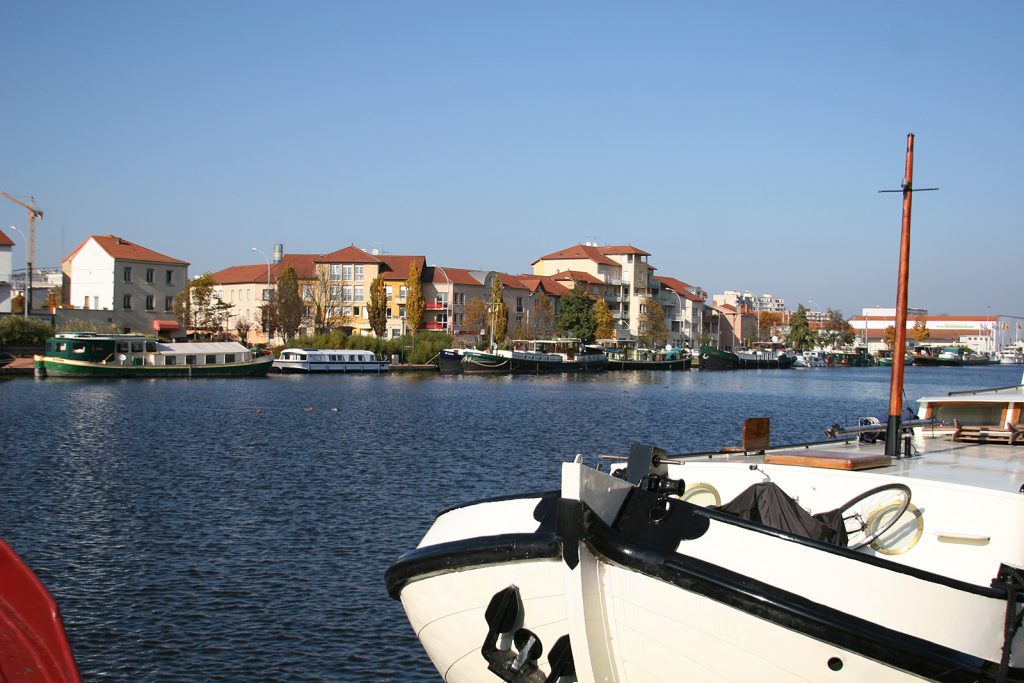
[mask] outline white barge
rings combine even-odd
[[[279,357],[274,362],[274,370],[283,373],[329,373],[386,372],[390,368],[388,361],[378,358],[375,353],[363,350],[312,349],[301,348],[287,348],[282,351]]]

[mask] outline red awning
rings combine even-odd
[[[159,331],[179,329],[180,327],[179,323],[175,320],[154,320],[153,325],[154,329],[159,332]]]

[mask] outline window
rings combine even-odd
[[[313,299],[313,286],[305,283],[302,287],[302,296],[303,300],[309,301]]]
[[[361,315],[359,306],[353,306],[352,310],[353,312],[353,316],[358,317]]]
[[[353,279],[353,265],[342,265],[342,273],[343,271],[342,279],[345,281],[349,281]]]
[[[129,350],[129,346],[127,342],[116,342],[116,351],[119,353],[127,353]]]
[[[386,316],[387,318],[391,318],[393,317],[392,308],[388,307],[387,309],[386,307]]]
[[[341,286],[337,285],[330,285],[330,299],[333,301],[339,301],[341,294]]]
[[[132,298],[130,294],[123,295],[123,310],[131,310],[132,306],[131,300]]]
[[[354,265],[354,278],[352,279],[359,281],[364,279],[364,265]]]
[[[132,267],[126,265],[123,269],[123,282],[132,282]]]
[[[403,286],[400,286],[399,294],[399,298],[403,299],[407,298],[408,292],[408,287],[405,285],[401,285]]]
[[[165,365],[175,365],[177,364],[177,360],[175,356],[166,356],[165,359]]]
[[[146,268],[146,283],[152,284],[155,280],[155,270],[152,268]]]
[[[83,354],[86,352],[86,347],[84,343],[80,342],[72,342],[72,353]]]
[[[517,297],[516,304],[516,313],[522,313],[524,310],[523,297]]]
[[[165,299],[165,312],[169,312],[173,311],[174,298],[168,295]]]
[[[142,353],[144,349],[144,345],[143,342],[139,341],[137,342],[130,342],[131,353]]]
[[[147,295],[145,301],[145,306],[147,311],[151,311],[155,310],[155,295]]]
[[[399,330],[397,329],[392,329],[391,332],[391,337],[394,339],[399,338],[400,334]]]
[[[399,307],[399,315],[402,319],[406,317],[406,308],[404,305]]]
[[[343,296],[342,301],[353,301],[353,290],[352,286],[345,285],[347,286],[343,286]]]
[[[174,276],[173,278],[174,270],[166,270],[165,284],[170,285],[174,285]]]
[[[329,279],[336,281],[341,279],[341,265],[337,264],[330,264],[330,272]]]
[[[352,308],[348,306],[344,306],[343,308],[342,306],[342,316],[347,318],[352,316]]]
[[[272,298],[273,289],[265,288],[262,291],[262,297],[263,301],[270,301]]]
[[[364,287],[359,285],[354,287],[354,301],[364,301]]]
[[[387,300],[389,300],[393,299],[394,290],[394,286],[387,286],[386,289],[386,296]]]
[[[196,362],[196,356],[194,355],[187,355],[186,354],[185,359],[187,365],[194,365]]]
[[[208,364],[216,364],[217,360],[217,358],[215,354],[209,354],[205,355],[205,363]]]
[[[235,354],[226,354],[225,357],[225,363],[234,363],[235,361]]]

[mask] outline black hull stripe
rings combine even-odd
[[[845,559],[871,565],[878,568],[909,576],[915,579],[945,586],[960,591],[993,599],[1006,600],[1005,590],[970,583],[910,566],[897,563],[885,558],[854,551],[844,547],[792,534],[716,510],[704,507],[692,506],[693,513],[710,519],[813,548],[813,549],[841,556]],[[1024,596],[1019,596],[1018,602],[1024,601]]]
[[[912,636],[907,635],[812,601],[790,592],[695,558],[635,544],[627,537],[604,524],[596,514],[587,508],[584,515],[586,545],[597,555],[635,572],[670,583],[682,589],[747,613],[785,628],[890,666],[932,680],[956,683],[995,679],[998,665],[980,658]],[[1012,668],[1006,681],[1024,682],[1024,669]]]
[[[553,532],[539,533],[507,534],[474,538],[438,544],[416,549],[401,556],[384,574],[388,591],[392,598],[398,599],[403,588],[410,582],[441,574],[488,565],[494,565],[533,560],[560,561],[562,556],[560,543]]]

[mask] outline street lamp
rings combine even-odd
[[[439,269],[445,277],[448,284],[448,294],[445,311],[446,315],[446,328],[451,333],[453,325],[451,319],[454,315],[453,303],[454,295],[453,283],[443,267],[432,263],[430,267]]]
[[[26,245],[26,289],[23,297],[24,301],[23,306],[24,316],[27,320],[29,316],[29,306],[30,296],[28,291],[31,287],[31,273],[30,266],[28,262],[28,249]],[[20,234],[27,245],[27,240],[23,232],[15,226],[11,225],[9,227]]]
[[[266,315],[268,310],[265,306],[269,306],[271,283],[271,265],[269,257],[263,252],[256,247],[252,247],[251,250],[258,253],[263,256],[267,264],[267,287],[265,296],[263,297],[265,301],[264,315]],[[267,343],[270,344],[270,329],[269,320],[264,320],[267,333]]]

